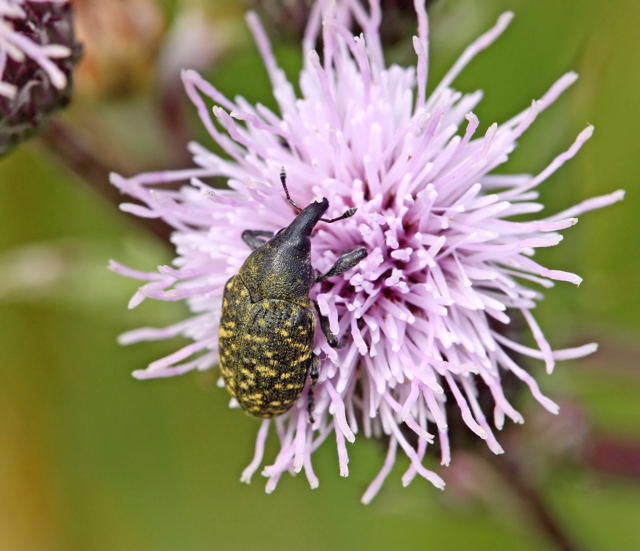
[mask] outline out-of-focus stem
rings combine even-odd
[[[538,528],[559,551],[584,551],[584,547],[576,542],[566,530],[553,511],[545,501],[533,482],[526,474],[513,456],[499,456],[492,458],[492,463],[498,472],[506,481],[510,489],[516,494],[529,516],[536,524]]]
[[[594,470],[604,473],[636,479],[640,479],[640,442],[636,440],[628,440],[616,437],[600,434],[590,440],[587,444],[584,457],[584,461],[586,466]]]
[[[188,125],[185,116],[184,94],[181,88],[174,86],[167,86],[162,90],[162,94],[160,98],[160,119],[164,127],[167,146],[175,160],[179,164],[186,166],[191,166],[191,157],[188,152],[187,145],[189,138]]]
[[[86,136],[79,137],[73,130],[59,121],[51,121],[48,127],[41,136],[41,141],[49,152],[53,155],[75,174],[97,194],[117,208],[122,199],[120,192],[109,183],[109,174],[114,171],[126,174],[133,172],[127,167],[117,166],[113,163],[104,159]],[[170,227],[160,220],[131,217],[132,220],[168,244],[171,231]]]

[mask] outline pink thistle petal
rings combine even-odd
[[[397,446],[397,441],[391,437],[389,441],[387,454],[383,466],[378,474],[372,481],[363,495],[361,499],[361,502],[366,505],[370,503],[375,496],[379,491],[395,463]]]
[[[504,31],[508,26],[515,15],[511,12],[504,12],[498,19],[496,25],[477,39],[469,46],[465,50],[458,60],[444,77],[432,94],[430,102],[438,98],[439,94],[452,83],[470,61],[483,50],[492,44]]]
[[[262,462],[264,455],[264,449],[270,423],[270,420],[266,419],[261,424],[260,428],[257,433],[254,456],[250,464],[243,470],[241,477],[241,481],[248,484],[250,482],[253,475],[259,467]]]
[[[597,197],[586,200],[573,207],[559,213],[550,218],[554,220],[559,218],[572,217],[579,215],[592,210],[595,210],[609,206],[624,199],[625,194],[625,190],[618,190],[610,194]]]

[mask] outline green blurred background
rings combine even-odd
[[[377,498],[366,508],[358,500],[384,459],[377,442],[360,440],[351,449],[351,477],[339,478],[335,448],[329,441],[315,456],[321,487],[311,492],[302,476],[283,479],[275,494],[265,496],[260,475],[248,486],[239,483],[240,473],[252,455],[256,421],[227,408],[228,396],[214,386],[214,373],[193,374],[170,380],[136,382],[129,373],[176,349],[177,341],[119,347],[115,336],[135,326],[168,324],[186,315],[182,305],[150,302],[131,312],[125,307],[137,284],[106,271],[108,258],[145,270],[171,261],[170,249],[67,170],[42,141],[35,140],[0,160],[0,550],[150,550],[413,549],[536,550],[552,548],[504,480],[482,467],[471,470],[442,494],[422,480],[403,490],[398,480],[406,465],[400,460]],[[639,244],[640,109],[639,102],[640,3],[635,0],[438,0],[431,7],[432,79],[440,77],[468,42],[492,24],[501,10],[515,10],[517,19],[503,37],[469,67],[456,83],[459,90],[485,89],[486,97],[476,112],[485,123],[506,119],[538,96],[562,73],[575,68],[582,77],[526,134],[508,168],[534,173],[566,146],[588,122],[596,125],[596,133],[577,158],[541,186],[542,198],[553,212],[589,197],[624,188],[629,192],[624,203],[585,215],[557,249],[541,251],[541,262],[581,274],[586,279],[579,289],[564,283],[549,291],[537,315],[554,347],[563,347],[597,339],[603,346],[594,358],[561,364],[550,378],[539,364],[533,368],[547,394],[568,404],[573,416],[557,418],[538,413],[535,404],[524,408],[528,418],[538,420],[523,429],[531,444],[512,443],[528,454],[539,454],[534,477],[551,509],[583,548],[595,550],[640,550],[640,480],[613,475],[617,465],[594,469],[584,448],[595,434],[626,442],[640,441]],[[170,23],[194,2],[150,2],[160,22],[133,60],[138,32],[117,40],[132,40],[128,55],[103,71],[131,70],[140,82],[100,93],[100,76],[90,75],[63,120],[85,134],[117,165],[141,169],[178,166],[182,161],[158,120],[160,98],[153,76],[144,77],[145,52],[155,51]],[[206,74],[224,92],[273,105],[266,76],[244,23],[241,2],[212,0],[198,3],[207,15],[215,51]],[[275,49],[291,77],[300,65],[299,47],[280,27]],[[568,452],[540,437],[563,426],[561,439],[578,441]],[[409,36],[391,48],[391,58],[411,63]],[[204,138],[196,122],[190,119],[189,135]],[[96,10],[98,4],[85,0],[79,7]],[[474,464],[467,453],[459,461]]]

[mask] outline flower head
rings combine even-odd
[[[38,126],[45,115],[68,101],[70,93],[70,75],[78,48],[75,44],[71,16],[71,6],[67,0],[0,0],[0,153],[4,152]]]
[[[596,345],[553,351],[531,313],[542,295],[535,287],[551,288],[554,281],[580,282],[578,275],[544,267],[532,259],[537,248],[558,245],[562,230],[576,224],[576,215],[620,200],[620,191],[582,203],[560,213],[525,222],[512,219],[520,214],[540,212],[536,187],[575,155],[592,133],[591,126],[581,132],[573,144],[536,175],[494,174],[538,115],[577,78],[572,72],[560,78],[541,98],[506,122],[490,125],[484,134],[478,134],[479,121],[472,111],[481,99],[481,92],[461,93],[450,86],[467,63],[501,34],[511,19],[511,13],[502,15],[495,26],[471,44],[430,94],[426,92],[428,61],[428,24],[423,2],[415,1],[419,32],[413,39],[417,67],[386,66],[379,38],[380,8],[375,0],[368,12],[355,0],[316,3],[303,41],[304,65],[299,78],[300,98],[278,67],[260,23],[252,13],[247,17],[271,79],[280,114],[238,98],[232,102],[192,70],[182,73],[185,87],[211,137],[225,153],[223,157],[194,142],[190,146],[196,168],[113,178],[113,184],[140,202],[123,204],[121,209],[139,216],[163,219],[175,229],[172,240],[178,253],[173,266],[160,266],[156,272],[140,272],[112,263],[112,270],[146,282],[132,298],[131,308],[148,298],[187,302],[193,316],[170,327],[140,329],[122,336],[123,343],[183,336],[194,342],[134,374],[137,378],[167,377],[214,367],[217,362],[217,333],[223,285],[240,267],[249,251],[240,239],[243,229],[277,230],[290,222],[294,214],[284,199],[277,175],[285,165],[293,198],[303,205],[320,195],[329,198],[329,218],[355,206],[358,214],[338,224],[320,225],[312,238],[312,260],[319,272],[328,269],[342,251],[364,244],[370,254],[351,271],[315,287],[311,294],[330,321],[332,332],[346,336],[345,347],[336,351],[318,334],[314,348],[322,360],[315,395],[314,425],[309,425],[305,393],[287,414],[259,426],[255,457],[241,477],[247,482],[262,463],[268,430],[272,423],[281,448],[274,461],[262,471],[271,492],[283,473],[304,471],[312,488],[319,484],[312,466],[312,453],[329,437],[336,438],[340,474],[348,476],[348,447],[358,436],[385,436],[389,448],[382,469],[362,498],[366,503],[376,494],[401,449],[411,464],[401,480],[406,486],[418,473],[440,489],[445,482],[422,464],[429,444],[438,439],[441,464],[450,464],[447,412],[454,411],[495,454],[503,451],[494,434],[508,418],[518,424],[524,420],[505,395],[501,378],[514,375],[546,409],[557,414],[557,405],[542,394],[534,377],[513,359],[513,352],[543,361],[550,373],[558,360],[580,357],[595,350]],[[538,348],[525,347],[496,329],[496,324],[509,324],[512,314],[524,317]],[[230,189],[216,189],[207,179],[224,177]],[[491,413],[478,400],[480,391],[491,396]],[[350,30],[354,22],[363,32],[354,37]],[[185,181],[180,190],[162,185]],[[322,42],[322,57],[313,47]]]

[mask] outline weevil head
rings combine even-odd
[[[311,245],[310,236],[315,226],[329,207],[327,198],[310,204],[297,215],[290,225],[280,230],[272,239],[256,250],[249,256],[241,268],[239,273],[250,293],[253,301],[268,299],[285,300],[301,304],[308,302],[309,290],[315,282],[315,273],[311,263]]]
[[[321,200],[315,201],[310,204],[300,212],[288,227],[282,229],[274,239],[278,238],[281,241],[286,241],[294,245],[304,245],[308,246],[310,235],[317,222],[320,220],[327,210],[329,205],[327,198],[322,198]]]

